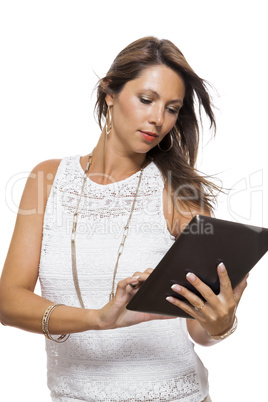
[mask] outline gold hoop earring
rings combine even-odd
[[[173,146],[173,138],[171,134],[172,133],[169,133],[170,139],[170,145],[168,149],[162,149],[159,142],[158,147],[162,152],[166,152],[170,151],[170,150]]]
[[[112,119],[109,105],[107,109],[106,120],[105,125],[106,135],[109,135],[111,131],[112,127]]]

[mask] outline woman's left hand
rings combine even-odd
[[[236,309],[244,291],[247,285],[247,277],[245,277],[237,287],[233,291],[227,271],[223,263],[222,263],[217,266],[220,284],[220,293],[217,295],[213,292],[211,288],[205,284],[195,275],[191,273],[187,275],[187,280],[195,287],[205,300],[205,303],[202,299],[186,288],[176,284],[172,286],[172,290],[176,292],[188,300],[189,303],[183,301],[172,297],[167,298],[169,301],[183,310],[197,320],[200,324],[209,334],[216,335],[221,335],[227,332],[232,326],[234,321]]]

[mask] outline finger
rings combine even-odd
[[[135,276],[139,276],[139,281],[142,282],[143,282],[149,277],[150,273],[151,272],[146,272],[147,270],[143,272],[135,272],[134,276],[137,277]]]
[[[233,292],[233,296],[237,304],[239,303],[243,293],[247,286],[247,284],[248,274],[235,288]]]
[[[120,295],[127,290],[131,289],[132,288],[127,286],[131,284],[137,285],[139,282],[139,276],[132,276],[134,277],[129,277],[122,280],[118,282],[117,287],[116,294]]]
[[[135,290],[130,286],[130,283],[134,283],[138,281],[138,276],[134,277],[132,277],[126,278],[118,282],[116,289],[115,294],[110,294],[110,301],[113,305],[119,309],[124,305],[129,302],[129,301],[134,294]]]
[[[192,305],[194,309],[200,311],[204,308],[205,304],[203,300],[195,294],[186,288],[181,286],[177,284],[175,284],[171,286],[172,290],[176,292],[182,296]]]
[[[152,268],[148,268],[143,272],[150,274],[154,271],[153,270]]]
[[[139,276],[143,274],[147,275],[147,278],[153,271],[153,269],[152,268],[148,268],[143,272],[137,271],[132,275],[135,276]]]
[[[194,318],[197,318],[198,316],[198,311],[188,303],[171,296],[168,296],[166,299],[168,302],[176,306],[181,309]]]
[[[231,282],[226,269],[226,268],[222,261],[218,266],[217,268],[220,284],[220,294],[225,298],[229,298],[232,296],[233,292]]]
[[[132,278],[134,279],[128,284],[134,289],[136,289],[139,285],[141,280],[142,283],[145,280],[144,275],[142,272],[137,272],[139,271],[135,272]],[[137,280],[133,278],[135,278],[140,278]]]
[[[133,281],[129,284],[132,289],[136,289],[140,287],[143,282],[148,278],[149,274],[144,272],[145,273],[140,273],[140,275],[136,275],[135,273],[135,277],[137,277],[140,279]]]
[[[140,276],[142,273],[143,272],[137,271],[133,274],[133,278],[135,276]]]
[[[198,278],[195,274],[191,273],[188,273],[186,276],[187,280],[194,286],[203,297],[203,298],[211,304],[215,304],[214,305],[218,303],[218,301],[217,297],[210,287],[208,286]]]

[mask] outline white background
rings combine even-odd
[[[215,175],[233,192],[220,196],[216,217],[268,227],[267,195],[268,187],[267,139],[267,25],[265,1],[156,1],[99,1],[28,1],[9,1],[0,2],[0,115],[1,147],[0,151],[1,193],[0,201],[1,223],[0,264],[3,265],[15,221],[15,213],[27,175],[36,164],[45,159],[88,153],[97,141],[99,129],[93,117],[94,97],[93,90],[99,76],[103,76],[119,51],[133,40],[149,35],[170,39],[179,47],[198,74],[213,84],[217,91],[213,91],[217,112],[218,130],[216,138],[211,141],[206,131],[200,153],[198,168],[210,175]],[[268,258],[266,254],[249,276],[249,284],[238,310],[239,324],[236,334],[213,348],[195,347],[210,372],[211,395],[214,402],[239,401],[247,402],[267,400],[267,318],[267,300]],[[20,401],[41,402],[50,400],[46,385],[44,337],[1,326],[0,339],[1,400],[8,402]]]

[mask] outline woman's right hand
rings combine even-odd
[[[101,309],[98,312],[98,326],[101,330],[132,326],[147,321],[161,319],[170,319],[175,317],[146,313],[131,311],[126,309],[126,306],[137,291],[141,284],[146,280],[153,270],[149,268],[142,272],[137,272],[132,276],[120,281],[117,286],[116,292],[114,298]],[[130,285],[135,285],[135,289]]]

